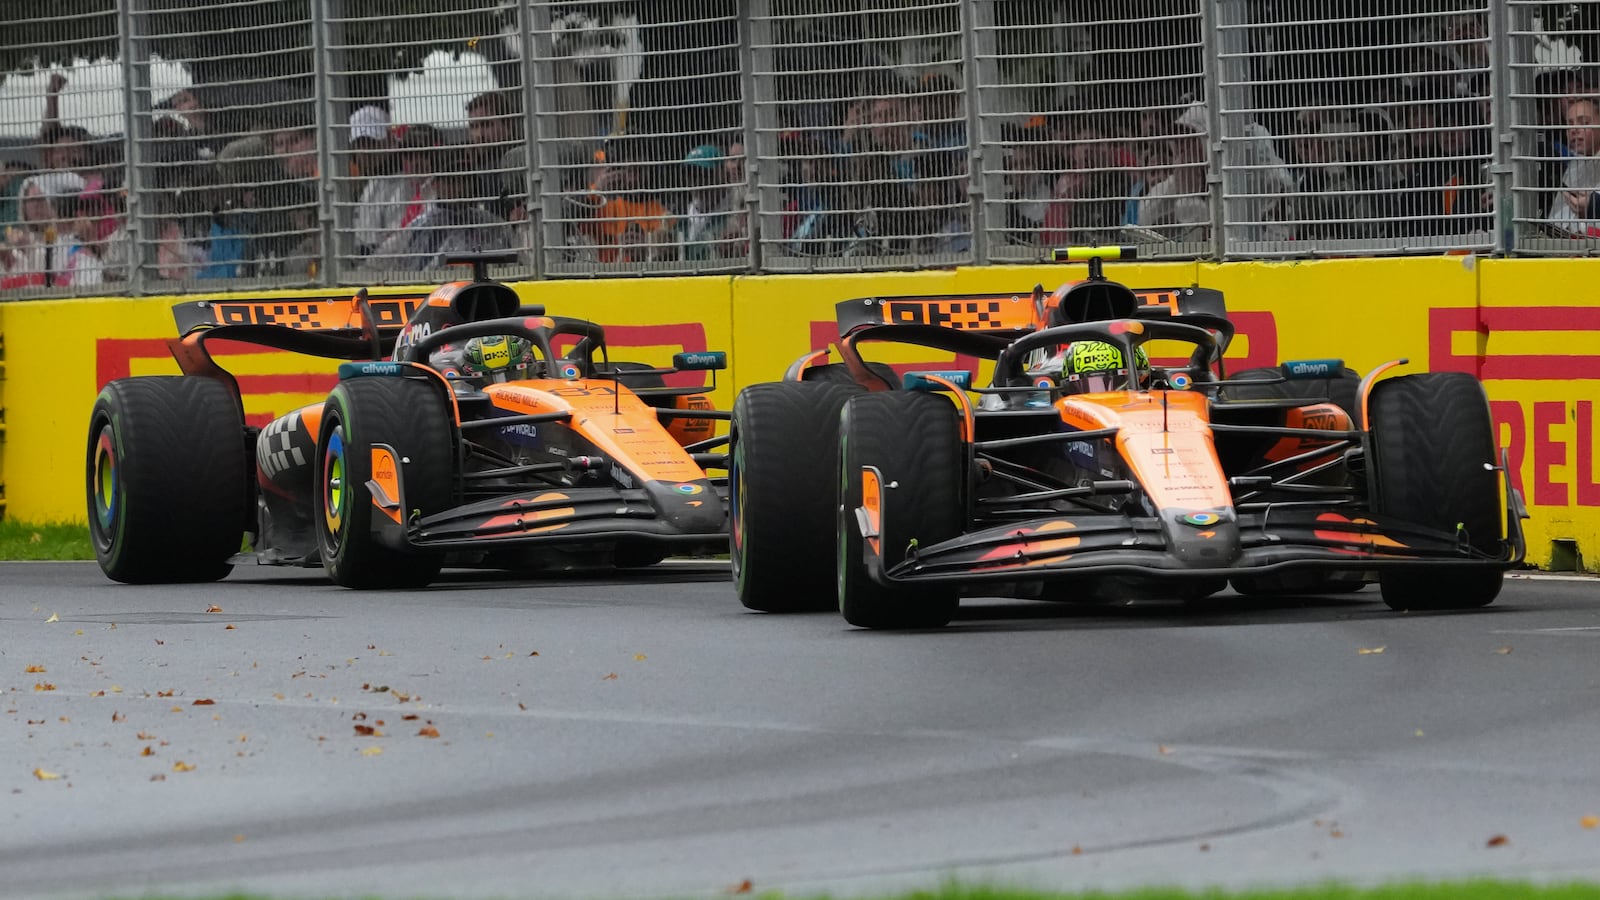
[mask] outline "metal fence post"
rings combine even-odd
[[[746,178],[744,200],[747,218],[746,225],[748,269],[753,273],[761,270],[765,226],[759,189],[761,182],[762,160],[773,158],[757,151],[762,134],[757,127],[758,106],[755,101],[754,27],[750,3],[739,4],[738,28],[739,42],[739,82],[741,97],[741,120],[745,158]],[[766,7],[768,0],[754,0]],[[780,171],[782,167],[775,163],[774,168]]]
[[[527,217],[528,251],[533,277],[537,279],[544,277],[544,230],[546,218],[542,202],[544,192],[543,175],[539,150],[542,145],[542,122],[537,112],[535,85],[537,74],[535,62],[531,0],[519,0],[517,5],[523,102],[522,106],[523,118],[525,179],[524,210]]]
[[[118,0],[117,6],[119,41],[119,49],[123,67],[122,96],[125,120],[124,131],[126,178],[126,227],[129,245],[128,291],[136,296],[144,292],[144,251],[148,237],[142,234],[146,227],[142,200],[144,193],[140,161],[142,139],[148,137],[151,102],[148,57],[141,42],[135,38],[135,19],[133,5],[139,0]]]
[[[334,196],[337,186],[333,176],[334,157],[333,152],[333,123],[339,121],[333,110],[333,80],[335,71],[331,58],[329,5],[335,0],[313,0],[312,6],[314,121],[317,138],[318,180],[318,215],[320,230],[320,258],[317,282],[324,286],[339,283],[340,279],[336,277],[342,256],[338,246],[340,233],[336,225]]]
[[[566,246],[561,211],[558,207],[565,187],[559,174],[553,186],[545,176],[551,173],[563,173],[558,149],[559,129],[555,135],[544,135],[544,114],[559,112],[555,91],[555,76],[552,61],[554,50],[551,37],[552,25],[549,6],[546,0],[523,0],[530,16],[530,43],[523,49],[533,65],[533,80],[530,86],[534,118],[538,119],[535,134],[529,138],[534,142],[532,157],[540,175],[541,239],[537,242],[543,255],[534,262],[540,273],[549,271],[551,256]]]
[[[741,11],[741,21],[748,24],[748,37],[749,61],[741,64],[749,74],[746,133],[754,139],[747,147],[749,175],[754,195],[750,233],[752,243],[777,245],[782,241],[782,221],[775,228],[765,213],[783,211],[784,205],[781,184],[783,177],[782,167],[778,165],[776,65],[772,48],[775,42],[772,18],[771,0],[750,0]],[[761,255],[753,257],[753,264],[766,263],[765,245]],[[759,163],[770,160],[773,169],[760,168],[761,176],[757,175]]]
[[[985,122],[982,113],[982,89],[985,84],[999,84],[994,41],[994,0],[976,0],[961,4],[962,51],[965,57],[963,64],[963,87],[966,99],[967,174],[972,263],[981,265],[990,262],[987,201],[990,194],[988,173],[999,170],[1001,149],[995,143],[984,139]]]
[[[1201,0],[1202,73],[1207,120],[1207,165],[1206,180],[1211,219],[1212,258],[1220,260],[1227,256],[1225,159],[1226,147],[1224,128],[1222,78],[1224,71],[1220,28],[1224,18],[1222,7],[1227,0]]]
[[[1493,147],[1490,165],[1493,217],[1493,255],[1500,256],[1509,253],[1512,241],[1506,238],[1514,218],[1514,197],[1511,189],[1513,171],[1512,158],[1515,135],[1509,114],[1509,97],[1512,75],[1509,66],[1509,15],[1504,0],[1490,0],[1488,16],[1488,50],[1490,117],[1490,131]]]

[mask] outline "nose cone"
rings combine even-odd
[[[708,480],[702,479],[678,483],[664,482],[648,482],[644,485],[662,519],[676,530],[688,534],[715,534],[727,531],[728,519],[725,505]]]
[[[1232,565],[1241,554],[1241,544],[1236,515],[1231,508],[1196,510],[1166,510],[1162,512],[1163,528],[1174,556],[1188,568],[1208,568]]]

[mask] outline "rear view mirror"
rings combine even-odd
[[[945,385],[931,379],[936,377],[947,381],[964,390],[970,387],[972,376],[970,372],[963,370],[908,372],[903,377],[903,385],[906,390],[934,391],[947,389]]]
[[[1317,360],[1305,360],[1285,361],[1280,367],[1283,377],[1290,380],[1330,378],[1339,376],[1344,367],[1344,361],[1340,359],[1319,359]]]
[[[681,352],[674,355],[672,362],[675,369],[685,371],[726,370],[726,353],[722,351],[698,351],[696,352]]]

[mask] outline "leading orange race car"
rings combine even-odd
[[[1525,505],[1506,480],[1482,384],[1462,373],[1392,374],[1400,359],[1360,376],[1335,359],[1293,361],[1228,376],[1223,356],[1234,333],[1220,292],[1199,288],[1133,289],[1104,277],[1102,260],[1134,257],[1133,247],[1056,250],[1055,259],[1088,262],[1088,277],[1047,293],[866,298],[838,303],[839,341],[796,360],[780,382],[749,386],[735,400],[729,450],[734,581],[744,606],[765,612],[836,608],[854,625],[871,628],[939,627],[951,620],[962,596],[1111,601],[1155,597],[1198,600],[1231,586],[1248,594],[1343,592],[1377,581],[1385,602],[1397,609],[1471,609],[1494,601],[1506,570],[1523,561]],[[896,371],[862,356],[863,344],[908,343],[993,362],[990,385],[977,389],[974,371]]]

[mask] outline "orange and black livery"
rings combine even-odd
[[[1347,593],[1377,582],[1386,603],[1398,609],[1469,608],[1492,602],[1507,570],[1523,561],[1525,505],[1507,482],[1481,383],[1461,373],[1393,374],[1401,359],[1361,376],[1336,359],[1288,360],[1275,367],[1229,372],[1224,357],[1235,332],[1220,292],[1199,287],[1133,288],[1105,277],[1104,260],[1134,257],[1133,247],[1057,250],[1057,260],[1088,263],[1086,276],[1056,288],[961,296],[868,297],[838,303],[838,341],[795,360],[781,381],[747,387],[735,401],[729,451],[734,579],[743,605],[766,612],[837,607],[851,624],[874,628],[937,627],[949,622],[963,595],[1057,600],[1201,599],[1229,587],[1248,594]],[[974,371],[897,370],[864,355],[871,344],[920,345],[991,363],[992,378],[980,387]]]
[[[451,260],[474,266],[473,278],[440,286],[424,296],[356,296],[292,301],[191,301],[173,308],[180,334],[170,345],[184,375],[119,379],[103,389],[91,416],[87,464],[87,498],[91,533],[102,568],[114,580],[142,583],[213,580],[241,561],[324,568],[338,584],[359,588],[426,585],[445,565],[522,569],[572,565],[644,566],[674,554],[722,553],[728,547],[726,440],[719,425],[730,417],[707,399],[726,360],[722,352],[683,352],[664,368],[609,359],[603,326],[522,303],[513,288],[486,277],[486,267],[499,257],[476,255]],[[212,358],[207,343],[222,339],[339,360],[339,381],[324,401],[285,414],[259,429],[246,424],[237,381]],[[700,373],[710,384],[674,386],[666,378],[680,372]]]

